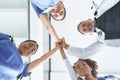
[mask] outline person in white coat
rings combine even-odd
[[[75,56],[78,58],[84,59],[89,57],[93,55],[93,54],[97,54],[96,53],[104,50],[110,48],[114,47],[115,48],[119,48],[117,47],[119,44],[119,39],[118,41],[114,40],[116,41],[112,40],[104,40],[105,36],[105,33],[101,30],[95,27],[95,22],[91,19],[87,19],[89,20],[85,20],[79,23],[77,29],[81,34],[86,35],[87,34],[88,36],[88,34],[92,35],[94,31],[97,35],[98,35],[97,40],[96,42],[92,44],[85,48],[74,47],[70,45],[67,43],[66,42],[64,38],[63,38],[62,42],[63,40],[63,46],[67,51],[67,53]]]

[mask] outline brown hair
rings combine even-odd
[[[33,42],[37,45],[37,49],[36,50],[33,54],[35,54],[38,49],[39,46],[37,42],[33,40],[26,40],[22,42],[22,44],[21,42],[19,46],[24,43],[27,42]]]
[[[62,19],[57,19],[53,17],[54,16],[50,14],[50,15],[53,19],[57,21],[61,21],[65,19],[66,15],[66,10],[62,1],[59,1],[59,4],[60,2],[63,6],[64,11],[64,15]]]
[[[93,59],[80,59],[77,61],[85,61],[89,66],[90,68],[91,66],[92,70],[91,72],[94,77],[97,78],[98,71],[97,73],[97,71],[98,67],[97,62],[92,60]],[[75,69],[75,66],[72,67]],[[75,62],[74,65],[76,64]]]

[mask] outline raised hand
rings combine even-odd
[[[62,39],[62,44],[63,48],[68,49],[69,48],[69,44],[66,43],[65,38]]]

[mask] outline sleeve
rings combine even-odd
[[[98,35],[97,40],[105,44],[105,40],[104,42],[105,38],[105,33],[100,29],[96,28],[96,32]]]
[[[47,15],[47,13],[43,13],[43,10],[39,8],[39,7],[35,5],[31,2],[31,4],[33,8],[37,15],[38,16],[41,14]]]
[[[113,75],[106,75],[108,76],[104,76],[105,80],[120,80],[120,78],[117,77]]]
[[[99,41],[96,42],[85,48],[81,48],[75,47],[70,46],[68,50],[67,51],[68,54],[73,55],[78,58],[85,59],[97,53],[98,52],[103,51],[107,46],[101,42]]]
[[[11,36],[7,34],[1,33],[0,34],[0,40],[10,40]]]
[[[66,67],[68,72],[71,79],[72,80],[77,80],[77,77],[75,72],[72,66],[68,60],[69,59],[66,59],[64,60],[65,64]]]
[[[98,79],[96,80],[105,80],[105,78],[103,77],[98,77]]]
[[[21,76],[24,77],[30,76],[31,72],[27,73],[26,74],[28,67],[29,63],[27,63],[24,67],[23,72],[22,70]]]

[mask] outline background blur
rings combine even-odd
[[[32,8],[30,3],[29,0],[0,0],[0,32],[2,32],[7,33],[11,35],[15,38],[15,42],[18,46],[20,42],[27,39],[32,39],[37,41],[40,47],[36,54],[29,58],[24,58],[23,56],[23,60],[28,62],[40,57],[41,56],[45,53],[52,49],[54,46],[55,41],[54,41],[52,37],[50,37],[48,32],[45,27],[38,18],[36,14]],[[78,23],[82,21],[82,20],[89,19],[89,18],[93,19],[93,17],[94,9],[91,9],[92,4],[92,0],[82,0],[84,1],[78,0],[63,0],[63,2],[66,8],[66,12],[67,12],[65,20],[61,21],[54,21],[52,18],[51,21],[56,31],[60,38],[64,37],[66,40],[70,45],[83,48],[88,46],[96,41],[96,34],[92,35],[83,36],[78,32],[76,26],[77,28]],[[23,80],[70,80],[70,79],[63,62],[60,54],[58,50],[51,58],[47,60],[43,63],[36,69],[32,72],[31,76],[27,78],[23,78]],[[119,61],[120,59],[119,58],[120,54],[117,53],[119,53],[119,49],[113,52],[112,48],[108,50],[106,50],[96,53],[96,55],[90,57],[98,62],[99,67],[98,72],[100,77],[101,76],[109,74],[114,74],[117,76],[119,76],[120,74],[120,70],[119,65],[120,65]],[[69,55],[67,55],[72,65],[77,59],[78,58]],[[98,2],[99,4],[101,0],[99,0]]]

